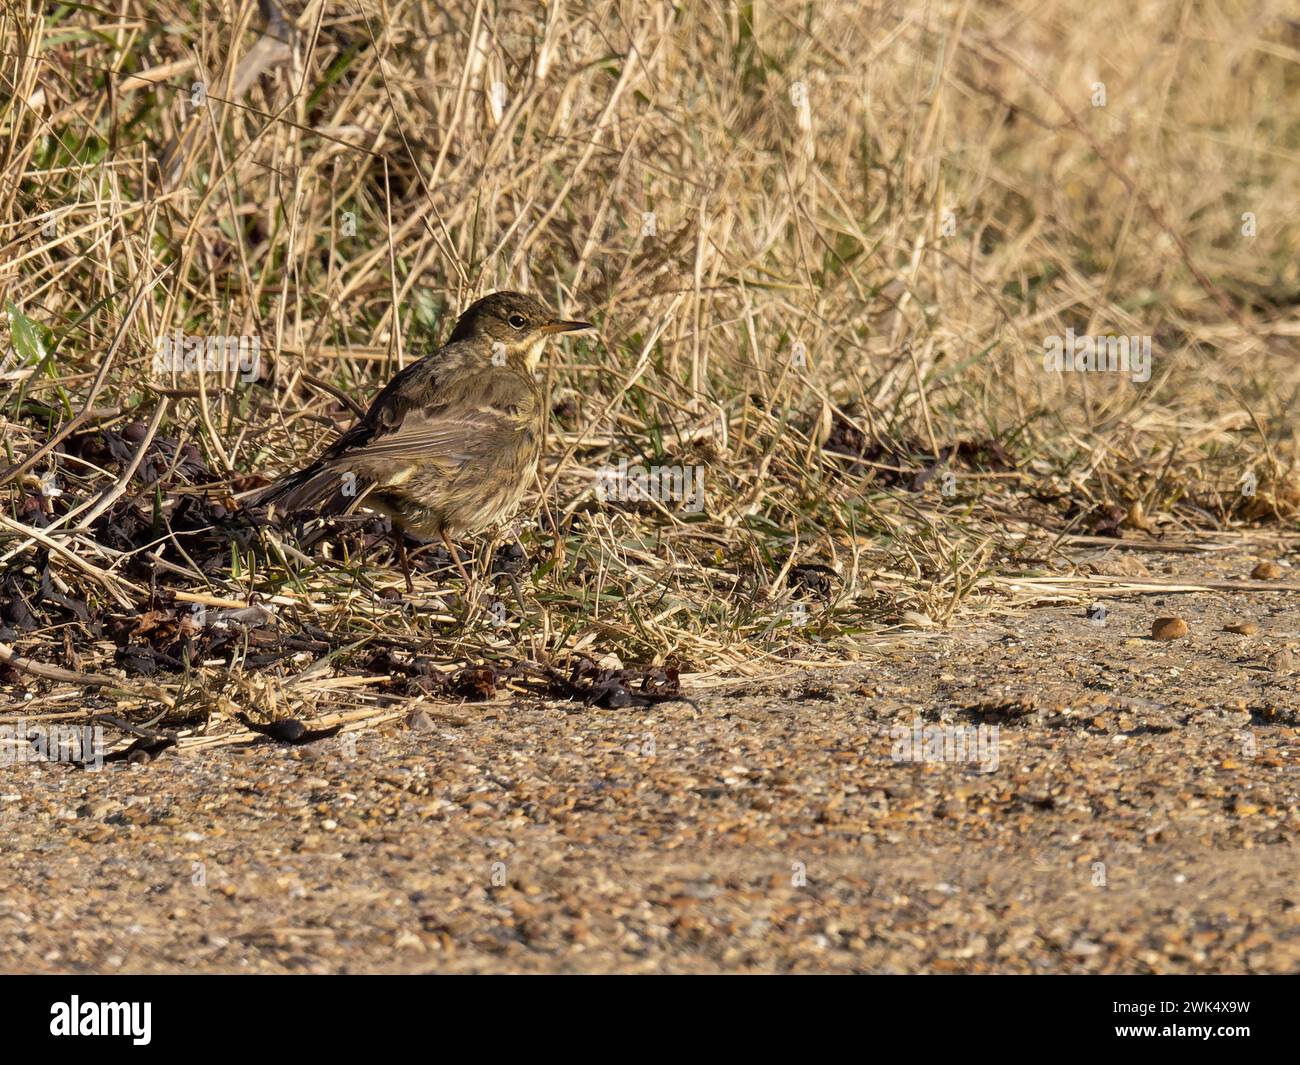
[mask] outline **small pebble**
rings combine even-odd
[[[416,709],[408,715],[405,722],[408,728],[418,731],[429,731],[434,729],[435,725],[433,719],[422,709]]]
[[[1101,945],[1079,936],[1073,943],[1070,948],[1070,953],[1078,957],[1091,957],[1100,953],[1104,949]]]
[[[1184,637],[1188,634],[1189,630],[1187,623],[1184,619],[1177,617],[1163,617],[1155,619],[1151,633],[1152,639],[1165,641],[1177,639]]]
[[[1290,648],[1282,648],[1270,656],[1267,660],[1267,665],[1273,672],[1281,674],[1289,674],[1295,671],[1295,656]]]
[[[266,733],[276,739],[291,742],[295,742],[301,739],[307,731],[306,726],[300,721],[296,719],[280,719],[271,723]]]
[[[121,805],[109,799],[97,798],[88,801],[80,806],[76,811],[77,817],[86,817],[94,819],[100,819],[107,816]]]

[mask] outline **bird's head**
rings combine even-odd
[[[487,341],[496,355],[523,363],[529,371],[535,370],[547,339],[552,335],[590,330],[595,328],[588,322],[562,319],[533,297],[521,293],[505,291],[491,294],[476,301],[460,317],[448,342],[474,340]]]

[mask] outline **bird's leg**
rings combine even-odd
[[[521,619],[526,618],[527,612],[518,579],[514,573],[507,573],[507,578],[511,585],[520,614]]]
[[[512,569],[506,568],[504,572],[512,588],[516,602],[518,606],[521,618],[525,618],[527,613],[518,578]],[[509,535],[514,547],[518,549],[520,555],[527,563],[527,555],[521,542],[519,525],[510,526]]]
[[[497,546],[500,541],[500,529],[494,529],[487,543],[482,569],[487,575],[486,584],[493,595],[496,591],[495,554]],[[478,596],[477,587],[471,609],[476,605]]]
[[[458,552],[448,535],[444,530],[440,534],[447,551],[465,583],[467,594],[471,586],[471,582],[470,577],[460,560]]]
[[[401,530],[394,526],[392,531],[399,563],[405,578],[406,588],[408,595],[414,593],[414,588],[410,566],[405,545],[405,536]]]
[[[489,586],[495,589],[495,556],[497,547],[500,541],[499,531],[494,531],[487,542],[484,566]]]

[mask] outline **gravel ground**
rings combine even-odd
[[[295,748],[272,743],[164,755],[151,765],[87,773],[56,765],[7,767],[0,778],[0,969],[7,971],[451,971],[1284,972],[1300,967],[1297,767],[1300,763],[1300,682],[1287,647],[1300,644],[1293,593],[1146,596],[1109,603],[1105,624],[1090,623],[1079,606],[1038,608],[1013,624],[970,623],[905,641],[870,665],[706,689],[687,703],[618,711],[522,702],[432,706],[413,722]],[[1149,571],[1237,578],[1249,573],[1252,559],[1144,557]],[[1187,638],[1150,640],[1153,619],[1174,614],[1189,622]],[[931,749],[906,749],[917,725],[944,727]],[[1224,624],[1250,619],[1260,628],[1253,636],[1223,632]]]

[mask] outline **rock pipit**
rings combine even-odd
[[[405,570],[401,532],[442,540],[468,582],[451,539],[501,524],[513,514],[536,475],[545,410],[535,374],[546,341],[551,335],[590,330],[590,323],[560,319],[532,297],[516,292],[497,292],[475,302],[460,317],[446,345],[395,375],[374,400],[366,413],[312,464],[257,493],[249,505],[267,507],[271,519],[346,513],[361,505],[391,517]]]

